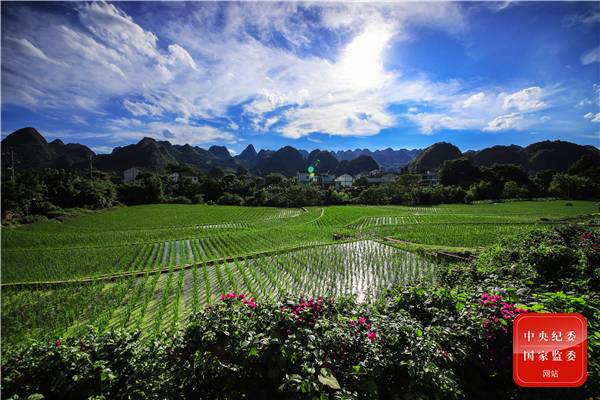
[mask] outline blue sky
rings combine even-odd
[[[600,2],[539,2],[507,3],[450,2],[436,3],[414,2],[371,4],[335,3],[134,2],[114,3],[2,3],[2,136],[24,126],[34,126],[48,138],[83,143],[100,153],[147,137],[207,147],[219,143],[238,153],[250,143],[259,148],[277,148],[289,144],[303,149],[394,148],[422,148],[438,141],[450,141],[464,150],[478,149],[496,144],[527,144],[546,139],[558,139],[600,146]]]

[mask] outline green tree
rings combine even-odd
[[[117,196],[116,187],[111,181],[96,179],[94,180],[82,180],[77,184],[79,192],[77,199],[77,202],[82,205],[93,208],[106,208],[112,206],[116,200]]]
[[[509,181],[504,183],[503,190],[503,197],[509,199],[520,198],[525,198],[528,194],[528,190],[524,187],[520,186],[514,181]]]
[[[481,170],[475,165],[470,157],[461,157],[461,158],[450,160],[445,160],[439,172],[440,183],[445,186],[453,185],[460,186],[464,188],[468,188],[474,183],[478,182],[481,178]]]
[[[588,178],[559,173],[553,176],[549,186],[549,190],[551,193],[564,198],[574,199],[581,198],[588,198],[592,197],[596,198],[600,197],[600,185]]]

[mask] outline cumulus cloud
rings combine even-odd
[[[501,131],[511,129],[515,129],[519,121],[523,120],[523,115],[516,113],[510,113],[512,114],[503,115],[499,116],[488,122],[487,126],[482,130],[493,132]]]
[[[410,39],[413,27],[423,25],[454,34],[465,32],[467,26],[461,5],[448,2],[438,3],[351,4],[345,3],[195,3],[183,15],[167,14],[153,24],[142,18],[136,20],[117,5],[101,2],[74,5],[75,20],[24,5],[14,5],[9,19],[3,22],[3,102],[37,109],[62,110],[69,115],[75,107],[102,115],[110,100],[117,104],[133,118],[107,121],[107,129],[118,141],[140,135],[172,140],[177,143],[187,140],[196,144],[219,140],[229,142],[237,140],[233,134],[246,129],[256,132],[274,132],[289,138],[300,138],[316,133],[344,136],[369,136],[396,125],[400,119],[416,124],[422,133],[429,134],[441,129],[520,129],[528,115],[549,107],[551,92],[545,87],[529,85],[509,88],[465,88],[464,83],[456,80],[437,82],[423,75],[404,77],[403,71],[386,69],[384,61],[391,45]],[[411,106],[404,116],[390,111],[392,106],[404,103]],[[21,35],[21,26],[28,26],[28,36]],[[307,12],[314,17],[303,18]],[[233,116],[232,109],[241,114]],[[36,59],[44,63],[31,63]]]
[[[396,121],[387,109],[393,102],[442,95],[436,92],[416,93],[414,87],[428,88],[436,86],[426,81],[402,81],[396,72],[386,71],[383,66],[384,53],[392,41],[407,40],[411,27],[419,24],[432,26],[452,33],[463,31],[465,24],[460,7],[454,4],[382,4],[378,5],[267,3],[202,4],[187,15],[161,21],[160,46],[158,33],[141,25],[117,5],[103,2],[76,4],[74,11],[79,23],[23,5],[17,6],[3,33],[20,32],[20,26],[30,26],[28,32],[32,37],[7,45],[5,81],[11,81],[11,87],[3,93],[5,102],[39,108],[66,109],[79,106],[89,111],[102,109],[106,99],[117,99],[132,116],[159,120],[167,116],[181,122],[197,119],[222,119],[234,105],[243,105],[244,116],[256,130],[274,130],[285,136],[295,138],[318,132],[334,135],[373,135]],[[25,56],[64,62],[75,67],[61,72],[57,67],[43,73],[40,68],[30,67],[26,57],[19,59],[11,57],[13,51],[21,51]],[[317,34],[323,29],[330,30],[329,42]],[[299,13],[314,12],[318,18],[299,18]],[[285,38],[284,46],[271,40],[275,34]],[[224,128],[237,131],[239,124],[226,122]]]
[[[546,104],[542,100],[544,96],[544,93],[542,88],[534,86],[515,92],[511,94],[501,93],[500,96],[503,100],[503,109],[507,110],[514,109],[521,111],[530,111],[543,108]]]

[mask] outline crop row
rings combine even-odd
[[[368,301],[394,283],[416,280],[435,282],[437,265],[431,260],[375,242],[363,241],[334,245],[316,246],[271,256],[248,259],[236,258],[231,262],[211,265],[204,264],[206,250],[196,241],[189,240],[148,246],[145,253],[138,254],[134,267],[147,272],[139,277],[127,277],[114,282],[86,284],[49,290],[9,290],[3,294],[2,315],[3,326],[10,325],[6,332],[8,343],[19,342],[23,339],[38,337],[49,338],[59,333],[78,335],[91,324],[101,331],[111,327],[138,328],[150,335],[165,331],[171,332],[186,321],[187,315],[214,301],[219,295],[230,291],[243,292],[258,298],[283,296],[287,293],[302,294],[309,296],[328,295],[333,296],[354,295],[361,301]],[[151,272],[155,266],[172,264],[168,273]],[[173,268],[176,262],[195,265],[191,268],[182,270]]]

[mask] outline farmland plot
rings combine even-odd
[[[184,270],[172,270],[167,273],[139,278],[130,296],[123,301],[122,309],[116,312],[110,326],[117,327],[136,327],[155,334],[164,330],[171,331],[185,322],[185,318],[192,312],[213,301],[221,294],[229,292],[242,292],[257,298],[278,298],[290,293],[312,296],[342,296],[355,295],[358,301],[369,301],[395,283],[413,281],[435,282],[436,264],[428,259],[372,241],[357,241],[337,245],[317,246],[270,256],[245,259],[236,259],[232,262],[207,265],[201,263]],[[189,251],[187,257],[194,257]]]
[[[216,300],[220,294],[232,291],[245,293],[256,298],[278,298],[290,293],[308,296],[356,296],[358,301],[369,301],[395,283],[413,281],[435,282],[436,262],[374,241],[357,241],[339,244],[310,246],[299,250],[252,258],[236,258],[231,262],[208,265],[200,261],[204,258],[198,242],[185,240],[148,246],[148,251],[152,256],[139,264],[147,273],[137,277],[126,277],[115,282],[83,284],[81,292],[74,286],[50,290],[15,290],[3,294],[3,322],[14,324],[6,333],[10,340],[18,340],[15,333],[24,328],[34,337],[50,337],[60,334],[79,334],[90,325],[101,331],[110,328],[135,328],[143,330],[148,337],[164,331],[172,332],[183,324],[191,313]],[[43,304],[61,305],[56,310],[62,315],[46,330],[47,310]],[[170,266],[168,272],[150,272],[151,268]],[[178,264],[192,265],[186,269],[175,269]],[[74,302],[80,307],[67,307]],[[24,313],[15,312],[19,309],[25,309]]]
[[[277,297],[293,291],[294,295],[353,295],[366,302],[394,283],[412,280],[435,282],[438,265],[424,258],[377,242],[389,236],[419,245],[397,245],[408,249],[452,246],[476,249],[513,233],[540,227],[540,218],[552,219],[597,212],[597,203],[574,200],[568,208],[563,200],[471,205],[443,205],[431,207],[375,206],[339,206],[290,209],[195,205],[154,205],[130,207],[92,214],[62,222],[51,221],[18,227],[2,228],[2,310],[3,344],[22,344],[31,339],[49,338],[62,334],[76,335],[91,325],[102,331],[111,327],[141,328],[150,335],[183,325],[189,315],[228,291],[245,292],[256,297]]]

